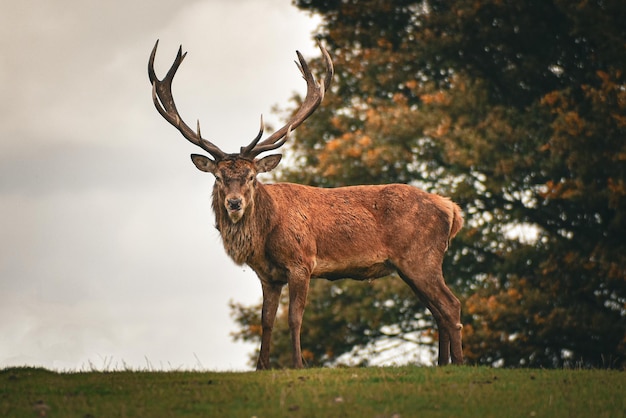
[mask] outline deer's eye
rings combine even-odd
[[[254,181],[255,176],[253,175],[255,174],[250,174],[248,177],[248,182],[250,182]]]
[[[217,183],[222,183],[222,179],[221,176],[217,175],[216,174],[215,179]]]

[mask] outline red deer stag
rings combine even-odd
[[[212,159],[202,155],[190,155],[198,170],[211,173],[215,176],[212,205],[226,252],[238,265],[247,264],[256,272],[261,282],[263,294],[262,319],[262,337],[257,369],[269,369],[270,341],[282,287],[288,283],[289,297],[288,320],[291,334],[293,367],[303,367],[300,339],[301,325],[311,277],[333,280],[347,278],[361,280],[378,278],[397,272],[433,314],[439,330],[439,365],[456,364],[463,363],[459,301],[446,285],[442,272],[442,261],[450,241],[463,225],[461,209],[450,200],[405,184],[373,185],[333,188],[319,188],[287,183],[266,185],[257,180],[257,173],[269,172],[277,166],[283,155],[277,154],[256,158],[259,154],[279,148],[288,140],[289,134],[308,118],[320,104],[333,76],[333,64],[326,49],[319,45],[327,68],[323,84],[316,81],[302,55],[298,52],[299,68],[307,84],[307,93],[302,105],[287,124],[260,142],[264,129],[262,117],[260,131],[250,144],[241,148],[239,153],[228,154],[201,136],[199,124],[195,131],[180,118],[171,91],[172,80],[185,55],[180,47],[173,64],[163,80],[157,78],[153,67],[158,44],[157,40],[149,59],[148,70],[154,104],[159,113],[188,140],[211,155]]]

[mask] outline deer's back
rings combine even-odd
[[[344,277],[351,272],[363,278],[375,277],[389,273],[389,260],[399,256],[408,251],[428,251],[433,247],[441,249],[442,256],[447,246],[456,205],[448,199],[405,184],[356,186],[335,188],[318,188],[288,183],[280,183],[264,186],[278,208],[277,231],[272,238],[282,242],[274,244],[293,247],[314,259],[315,270],[314,275]]]

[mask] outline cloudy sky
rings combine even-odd
[[[227,152],[233,152],[256,135],[260,112],[270,124],[278,125],[280,119],[270,111],[274,105],[286,107],[293,92],[305,93],[305,86],[294,63],[296,48],[309,57],[319,55],[311,36],[320,21],[296,9],[289,0],[54,0],[0,0],[0,335],[0,366],[31,365],[66,370],[127,368],[246,370],[248,354],[257,347],[231,341],[230,333],[237,329],[229,315],[228,302],[257,303],[261,296],[260,284],[252,270],[234,265],[223,252],[210,207],[211,176],[197,171],[188,156],[197,150],[159,116],[152,104],[146,66],[155,39],[161,39],[155,65],[158,76],[164,76],[180,44],[189,52],[172,88],[181,113],[191,125],[199,117],[205,135]]]

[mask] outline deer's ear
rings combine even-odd
[[[214,174],[216,169],[216,165],[214,161],[207,157],[203,155],[196,154],[192,154],[191,157],[193,163],[200,171],[207,172]]]
[[[273,154],[254,161],[258,173],[268,172],[274,169],[279,163],[282,157],[282,154]]]

